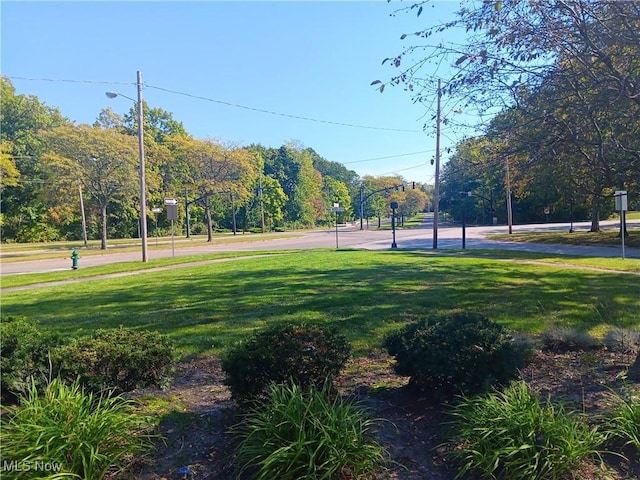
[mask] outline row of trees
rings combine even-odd
[[[1,78],[1,146],[2,240],[24,242],[83,238],[82,215],[86,212],[86,230],[89,238],[102,238],[102,248],[107,248],[107,239],[137,236],[139,212],[139,168],[137,143],[136,112],[132,110],[123,116],[109,109],[102,110],[93,126],[78,125],[68,120],[55,108],[46,106],[33,96],[17,95],[9,79]],[[246,147],[193,138],[171,114],[159,108],[150,108],[145,103],[143,110],[148,215],[150,223],[156,220],[162,229],[169,226],[165,215],[155,216],[151,208],[163,206],[164,197],[177,197],[182,205],[189,202],[191,232],[206,233],[211,241],[215,229],[266,230],[310,227],[334,221],[328,210],[336,202],[346,209],[339,220],[346,221],[360,216],[360,198],[372,192],[405,182],[401,177],[361,177],[341,164],[324,159],[312,149],[291,142],[276,149],[254,144]],[[391,189],[388,195],[372,195],[362,207],[365,218],[390,215],[390,201],[399,201],[402,213],[408,215],[424,210],[428,202],[426,187],[419,185],[417,190]],[[178,229],[186,223],[184,209],[179,209]]]
[[[515,217],[519,220],[544,220],[548,211],[555,220],[590,217],[593,231],[599,230],[599,220],[613,211],[615,190],[628,190],[630,207],[636,207],[640,187],[640,2],[626,1],[576,0],[542,0],[533,2],[486,0],[480,2],[463,2],[455,21],[402,37],[412,42],[401,55],[384,60],[401,71],[388,82],[374,82],[382,91],[387,84],[404,86],[417,101],[432,102],[440,74],[430,66],[449,62],[453,72],[445,81],[441,94],[467,111],[492,112],[482,135],[459,143],[453,156],[442,170],[442,207],[456,212],[463,207],[474,210],[478,219],[497,216],[500,222],[506,221],[506,191],[513,193]],[[429,43],[437,34],[457,31],[467,31],[467,41],[458,44]],[[428,1],[411,5],[406,9],[420,14]],[[473,191],[476,195],[470,199],[461,198],[460,191]]]
[[[591,218],[593,231],[599,230],[599,220],[613,211],[615,190],[628,190],[630,207],[636,208],[640,186],[640,2],[584,0],[544,0],[533,2],[486,0],[462,3],[456,21],[402,37],[417,42],[395,57],[384,60],[400,71],[388,82],[376,81],[382,91],[387,84],[403,85],[416,100],[432,106],[439,75],[430,66],[450,62],[454,72],[445,82],[442,94],[469,113],[475,108],[489,118],[482,135],[461,141],[441,173],[441,208],[456,214],[464,207],[478,222],[507,221],[506,191],[512,197],[515,222]],[[74,124],[33,96],[17,95],[9,80],[2,78],[0,151],[3,241],[30,241],[81,238],[80,195],[84,193],[90,238],[119,237],[135,236],[138,230],[136,126],[134,110],[123,116],[105,109],[92,126]],[[329,208],[336,202],[347,209],[340,221],[360,217],[360,197],[404,181],[399,177],[361,177],[337,163],[321,158],[314,150],[291,143],[277,148],[254,145],[243,147],[194,138],[166,111],[145,106],[145,146],[147,162],[148,207],[161,206],[164,196],[190,199],[195,233],[231,228],[235,215],[242,229],[298,228],[330,222]],[[365,218],[389,215],[389,202],[397,200],[404,215],[425,209],[429,199],[427,185],[370,197],[362,207]],[[465,29],[468,40],[454,45],[429,41],[441,31]],[[407,7],[420,15],[427,0]],[[473,191],[475,196],[462,198],[459,192]],[[160,226],[166,226],[165,216],[160,215]]]

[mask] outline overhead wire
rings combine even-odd
[[[425,130],[392,128],[357,124],[328,120],[319,119],[308,116],[289,114],[225,101],[199,95],[192,94],[145,83],[145,87],[164,92],[219,104],[231,107],[272,115],[280,116],[293,119],[340,126],[344,127],[396,132],[413,133],[425,134]],[[130,82],[65,79],[41,78],[14,76],[6,75],[7,78],[19,80],[92,84],[117,85],[135,85],[135,83]],[[344,165],[374,161],[387,159],[435,152],[435,150],[425,150],[425,151],[406,153],[353,161],[347,162],[343,162]],[[428,162],[424,162],[417,165],[395,171],[403,171],[421,167],[428,164]],[[449,138],[450,142],[454,140]]]
[[[392,155],[379,157],[360,160],[345,162],[341,162],[345,165],[357,163],[361,163],[386,159],[399,157],[416,155],[420,154],[429,153],[435,152],[435,150],[427,150],[423,151],[409,153]]]
[[[144,84],[149,88],[187,97],[210,102],[257,112],[312,122],[329,124],[353,128],[369,129],[374,130],[413,133],[425,133],[421,130],[407,129],[392,128],[355,124],[319,119],[306,116],[290,114],[263,109],[234,103],[197,95],[187,93],[147,84]]]
[[[345,127],[408,133],[424,133],[423,130],[394,128],[357,124],[328,120],[319,119],[308,116],[291,114],[264,109],[225,101],[199,95],[197,95],[144,83],[145,87],[173,94],[233,107],[257,112],[272,115],[319,123],[331,124]],[[7,75],[6,77],[11,79],[31,81],[61,82],[66,83],[103,84],[118,85],[135,85],[134,83],[128,82],[100,81],[64,79],[38,78]]]
[[[428,164],[430,162],[422,162],[422,163],[412,166],[401,169],[397,169],[393,171],[382,174],[379,176],[383,176],[390,175],[409,170],[422,167]]]
[[[53,82],[68,83],[91,84],[118,85],[135,85],[135,83],[129,82],[107,81],[80,80],[70,79],[62,79],[42,78],[38,78],[17,76],[7,75],[2,75],[5,77],[10,79],[28,81],[36,81]]]

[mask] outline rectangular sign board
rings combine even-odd
[[[177,220],[178,212],[178,210],[177,205],[167,205],[167,219],[172,221]]]
[[[616,191],[614,195],[615,197],[615,207],[616,211],[626,211],[628,210],[627,205],[627,191]]]

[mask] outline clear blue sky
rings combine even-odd
[[[328,160],[339,162],[361,175],[399,174],[409,181],[433,182],[434,167],[430,163],[435,151],[435,102],[428,107],[416,105],[402,87],[387,88],[382,94],[369,84],[375,79],[388,80],[397,70],[381,63],[384,58],[397,55],[408,42],[400,40],[400,35],[452,19],[458,2],[437,1],[417,19],[414,13],[389,14],[411,3],[380,0],[375,1],[195,2],[51,2],[3,1],[1,5],[2,74],[10,77],[19,94],[35,95],[45,104],[59,108],[63,115],[78,123],[93,123],[102,108],[110,107],[121,114],[127,112],[132,103],[125,98],[107,99],[105,91],[115,91],[136,98],[136,71],[142,71],[144,86],[143,96],[150,106],[168,110],[193,136],[248,145],[254,142],[276,148],[291,139],[313,149]],[[221,102],[329,122],[376,127],[380,129],[356,128],[277,115],[226,105]],[[443,150],[459,138],[444,126],[442,140]],[[413,130],[401,133],[382,129]],[[433,125],[422,133],[423,124]],[[446,108],[452,112],[456,106],[447,104]]]

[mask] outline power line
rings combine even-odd
[[[394,171],[385,173],[380,175],[381,176],[391,175],[396,173],[414,169],[422,167],[428,164],[430,162],[424,162],[419,164],[401,169],[395,170]]]
[[[187,97],[210,102],[257,112],[261,113],[307,121],[329,124],[353,128],[369,129],[383,131],[387,131],[411,133],[425,133],[421,130],[399,129],[393,128],[370,126],[318,119],[304,116],[289,114],[247,106],[219,100],[207,97],[177,91],[151,85],[144,84],[149,88]]]
[[[13,80],[34,81],[54,82],[65,83],[93,84],[116,85],[136,85],[135,83],[129,82],[103,81],[82,80],[66,79],[39,78],[24,77],[18,76],[13,76],[5,75],[5,77]]]
[[[223,105],[257,112],[267,114],[307,121],[336,125],[345,127],[397,132],[414,133],[424,134],[424,130],[398,129],[394,128],[380,127],[317,119],[310,117],[283,113],[224,101],[202,96],[174,90],[152,85],[145,84],[146,87],[173,94],[206,101]],[[44,78],[36,78],[13,76],[6,76],[7,78],[19,80],[73,83],[94,84],[117,85],[135,85],[135,83],[128,82],[100,81]],[[344,165],[357,163],[361,163],[386,159],[430,153],[434,153],[434,150],[426,150],[424,151],[414,152],[366,159],[348,162],[343,162]],[[428,164],[428,162],[424,162],[417,165],[411,166],[391,173],[409,170],[421,167]]]
[[[342,162],[343,165],[373,161],[386,159],[399,157],[415,155],[434,152],[436,150],[425,150],[427,151],[422,151],[409,153],[392,155],[386,156],[367,159],[347,162]]]
[[[345,127],[409,133],[425,133],[421,130],[403,129],[363,125],[334,121],[318,119],[306,116],[283,113],[229,102],[169,89],[157,86],[151,85],[145,83],[144,86],[150,88],[174,94],[196,99],[257,112],[267,114],[307,121],[319,123],[331,124]],[[6,78],[17,80],[54,82],[71,83],[94,84],[119,85],[136,85],[135,83],[129,82],[100,81],[65,79],[39,78],[26,77],[5,75]]]

